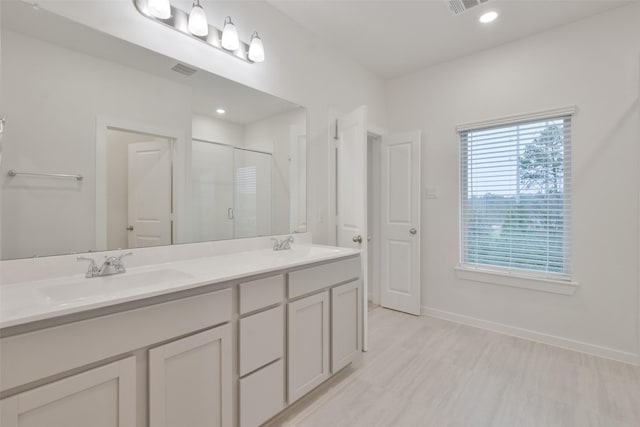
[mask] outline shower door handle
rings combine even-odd
[[[228,208],[228,218],[229,220],[233,220],[234,218],[234,209],[232,208]]]

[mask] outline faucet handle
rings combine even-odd
[[[113,260],[113,264],[114,266],[118,271],[123,273],[127,271],[122,260],[124,257],[128,256],[133,255],[133,252],[125,252],[127,253],[123,253],[116,257],[114,255]]]
[[[135,253],[131,252],[121,253],[117,258],[119,262],[120,261],[121,262],[124,257],[133,255]]]
[[[86,273],[86,277],[93,277],[98,270],[98,268],[94,259],[89,257],[87,257],[79,256],[78,258],[77,256],[77,261],[85,261],[90,262],[90,264]]]

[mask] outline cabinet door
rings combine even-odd
[[[357,280],[331,289],[331,341],[332,345],[331,356],[331,365],[332,373],[335,373],[350,363],[361,352],[362,328],[362,292],[361,281]]]
[[[230,426],[232,421],[232,363],[231,326],[228,324],[154,348],[149,351],[149,406],[150,425],[154,427],[201,427]]]
[[[112,363],[4,399],[0,403],[0,426],[9,427],[134,427],[136,422],[136,388],[135,357],[131,357]]]
[[[326,291],[288,304],[288,396],[290,404],[314,388],[328,378],[329,374],[329,292]]]

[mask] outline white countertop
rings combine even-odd
[[[44,280],[0,285],[0,329],[118,304],[256,275],[359,254],[359,250],[318,245],[300,245],[294,244],[291,250],[277,251],[267,249],[233,253],[133,268],[122,274],[86,279],[83,274]]]

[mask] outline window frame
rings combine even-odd
[[[574,280],[573,257],[573,241],[571,233],[572,223],[572,211],[569,207],[569,222],[562,230],[567,233],[563,236],[563,272],[559,273],[512,267],[505,267],[489,264],[474,264],[465,262],[465,252],[466,248],[465,237],[467,232],[465,228],[465,199],[468,195],[468,162],[463,162],[462,157],[464,145],[470,142],[463,137],[463,134],[490,128],[513,126],[537,121],[556,120],[569,118],[571,127],[569,141],[565,141],[565,151],[569,153],[569,159],[563,158],[563,166],[566,175],[563,185],[563,193],[566,206],[571,206],[572,191],[571,184],[571,150],[573,145],[571,137],[575,134],[575,116],[578,109],[574,106],[532,113],[516,115],[478,122],[464,124],[456,127],[456,133],[458,138],[459,185],[459,213],[458,217],[459,227],[459,249],[458,264],[455,269],[458,277],[465,280],[503,285],[570,295],[574,293],[578,285]],[[563,214],[567,214],[564,207]],[[567,185],[569,189],[565,191]]]

